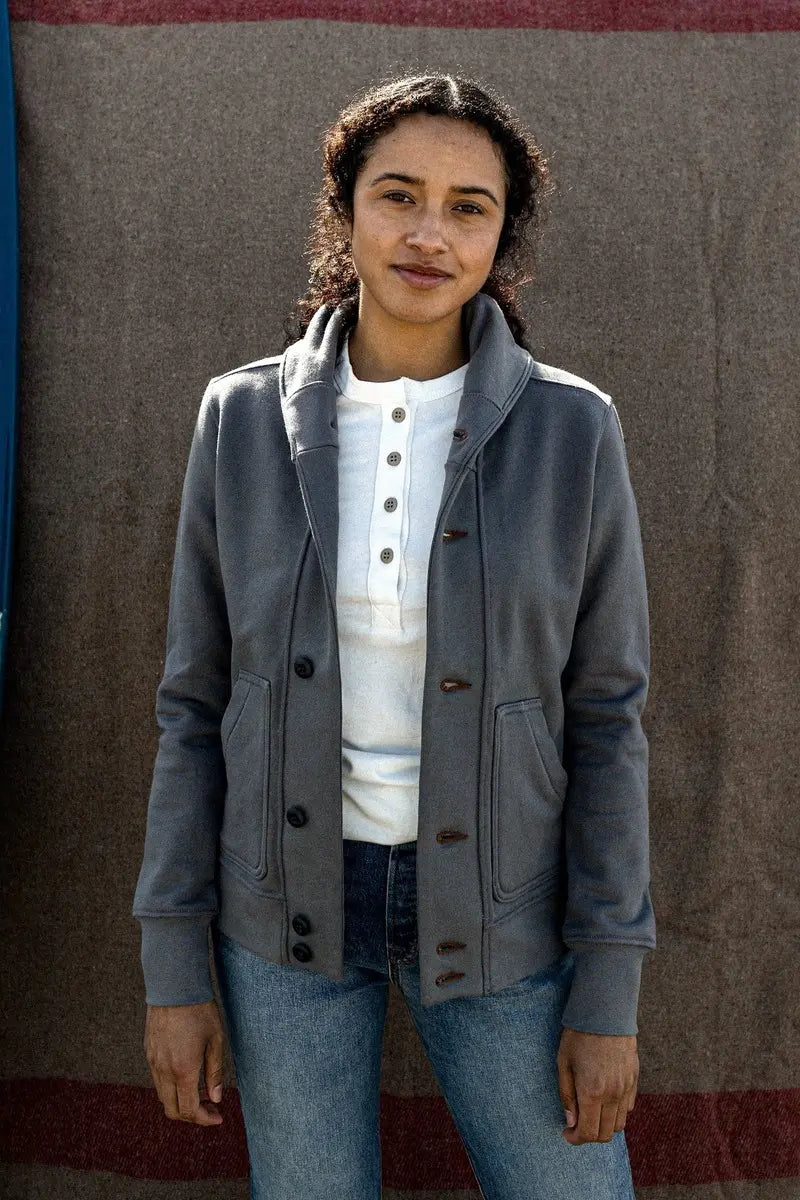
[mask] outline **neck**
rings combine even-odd
[[[424,324],[399,322],[391,319],[381,310],[377,311],[365,301],[362,287],[357,320],[349,335],[349,355],[352,368],[357,378],[364,381],[383,382],[403,377],[422,381],[437,378],[455,370],[469,361],[468,341],[462,329],[461,308],[438,322]]]

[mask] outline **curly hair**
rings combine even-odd
[[[294,302],[284,325],[285,348],[303,336],[320,305],[345,306],[345,327],[352,327],[357,319],[360,282],[353,263],[349,236],[342,218],[353,219],[353,197],[356,179],[380,136],[395,126],[402,117],[420,112],[467,121],[486,130],[502,151],[507,187],[505,214],[492,268],[481,290],[497,301],[518,344],[531,351],[525,339],[526,325],[518,304],[517,290],[533,280],[535,238],[547,213],[542,202],[555,189],[546,157],[506,102],[491,88],[467,76],[435,71],[392,77],[366,87],[349,102],[323,136],[323,183],[315,199],[305,256],[310,262],[308,291]]]

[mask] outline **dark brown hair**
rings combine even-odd
[[[481,289],[500,305],[516,341],[530,351],[525,339],[526,324],[518,306],[517,289],[533,280],[534,242],[546,212],[542,202],[554,188],[546,157],[506,102],[489,87],[463,75],[432,71],[421,74],[394,77],[366,87],[349,102],[325,133],[322,144],[324,173],[322,186],[317,195],[305,253],[310,262],[308,291],[295,301],[284,325],[285,347],[303,336],[314,314],[322,304],[345,305],[347,327],[356,323],[360,283],[352,259],[349,236],[341,218],[353,218],[353,196],[357,176],[378,139],[404,116],[422,112],[467,121],[486,130],[502,151],[507,185],[505,216],[492,269]]]

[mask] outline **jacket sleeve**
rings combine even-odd
[[[648,743],[640,722],[649,686],[650,655],[648,606],[642,540],[622,430],[616,407],[609,401],[598,443],[586,568],[570,654],[562,679],[565,708],[564,764],[569,777],[564,814],[567,891],[563,938],[574,954],[575,971],[561,1025],[588,1032],[627,1035],[638,1033],[636,1020],[643,956],[656,947],[655,922],[649,888]]]
[[[161,730],[148,805],[143,859],[131,911],[142,927],[141,957],[148,1005],[194,1004],[214,999],[209,962],[208,927],[218,908],[216,877],[217,844],[226,784],[219,725],[230,696],[230,634],[220,568],[215,519],[215,482],[219,408],[211,380],[205,390],[194,430],[183,488],[171,581],[164,672],[156,694],[156,720]]]

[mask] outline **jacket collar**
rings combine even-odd
[[[303,338],[290,345],[280,358],[280,396],[283,418],[313,538],[317,546],[330,603],[335,611],[338,551],[338,454],[337,391],[334,379],[336,360],[344,339],[344,308],[324,305],[314,315]],[[530,354],[516,343],[498,303],[480,291],[463,308],[469,342],[470,359],[455,425],[468,431],[465,439],[453,439],[445,464],[445,480],[436,528],[459,478],[463,476],[492,432],[503,422],[531,374],[535,364]]]
[[[470,358],[456,425],[468,428],[469,436],[464,442],[454,441],[447,462],[459,463],[471,457],[495,425],[497,416],[510,408],[530,373],[533,361],[527,351],[516,343],[499,304],[484,292],[478,292],[464,307],[464,319],[468,333]],[[308,326],[304,337],[287,348],[282,358],[280,377],[281,405],[292,456],[326,446],[339,447],[334,376],[337,357],[344,340],[344,308],[325,304],[318,309]]]

